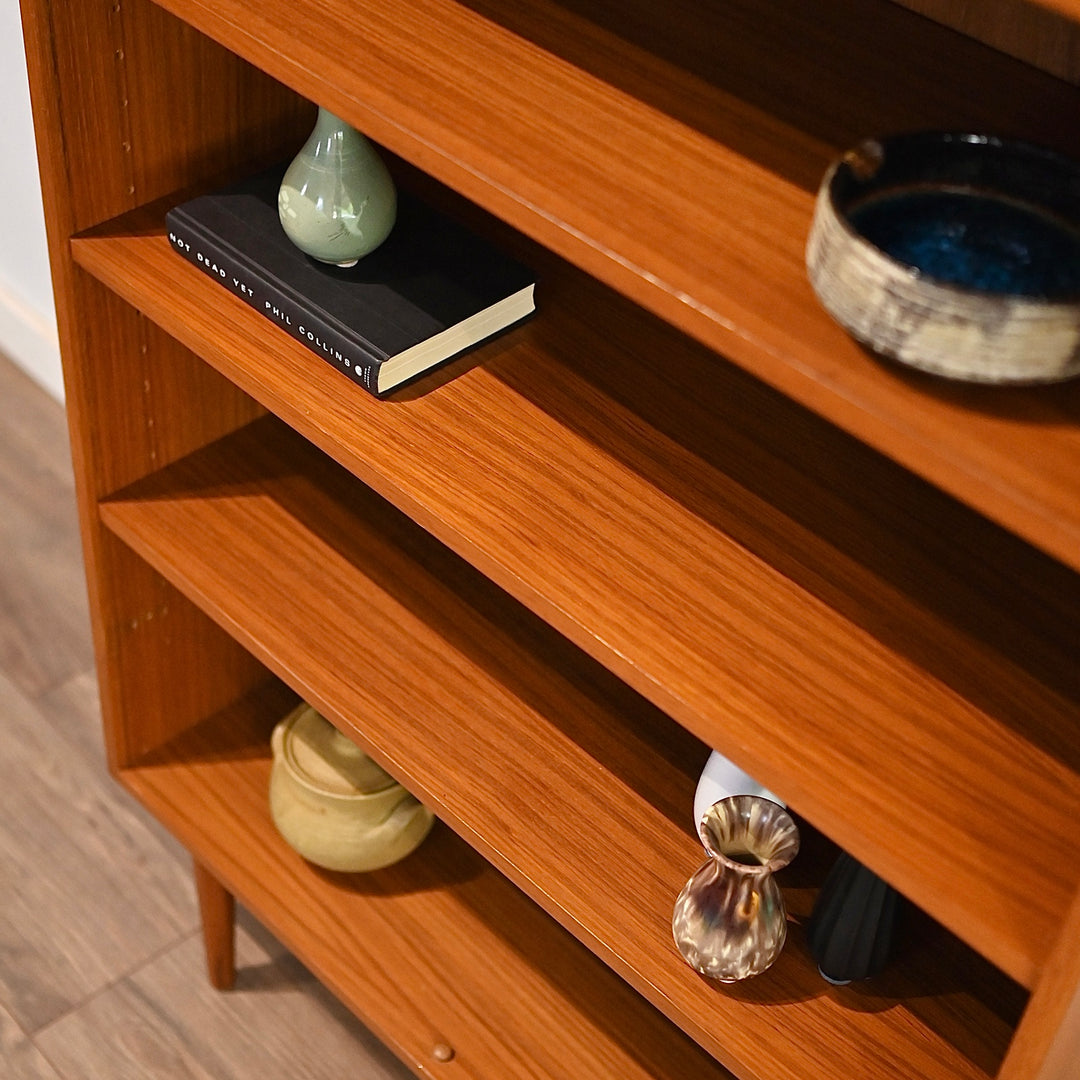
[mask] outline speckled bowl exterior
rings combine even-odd
[[[866,141],[830,167],[819,189],[806,255],[809,278],[823,306],[854,338],[874,352],[920,370],[959,380],[994,384],[1055,382],[1080,375],[1080,288],[1080,262],[1071,257],[1080,247],[1080,166],[1040,148],[978,136],[932,133]],[[1046,258],[1053,278],[1049,289],[1008,290],[967,284],[938,279],[924,269],[884,251],[856,227],[854,209],[876,197],[893,197],[897,191],[978,193],[980,197],[1039,216],[1061,232],[1066,258]],[[890,169],[891,162],[900,157],[903,163]]]

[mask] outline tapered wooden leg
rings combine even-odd
[[[193,861],[195,881],[200,909],[203,939],[209,980],[212,986],[219,990],[231,990],[235,981],[235,899],[208,870],[197,861]]]

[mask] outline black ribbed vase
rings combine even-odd
[[[901,898],[893,888],[847,853],[843,851],[832,868],[816,901],[807,929],[808,946],[822,976],[829,982],[842,984],[871,977],[884,967],[890,955]]]

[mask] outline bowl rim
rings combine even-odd
[[[961,144],[968,146],[985,146],[1020,156],[1049,162],[1075,173],[1080,187],[1080,161],[1051,148],[1024,139],[966,130],[928,129],[864,137],[831,162],[820,184],[816,200],[818,211],[826,211],[852,241],[873,252],[914,284],[923,284],[947,291],[959,298],[968,297],[982,301],[1018,302],[1044,308],[1070,310],[1080,305],[1080,285],[1076,290],[1051,297],[1035,293],[993,291],[940,278],[887,252],[872,241],[851,222],[847,209],[839,205],[837,189],[846,169],[858,173],[858,169],[872,169],[875,173],[890,146],[924,143],[927,147],[941,148]],[[1041,209],[1038,200],[1013,199],[1018,203]],[[1060,222],[1062,215],[1050,209],[1047,214]],[[1080,219],[1074,231],[1080,238]]]

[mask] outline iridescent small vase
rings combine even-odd
[[[709,858],[685,885],[675,903],[672,922],[674,940],[685,961],[698,972],[722,982],[740,981],[765,971],[779,956],[787,936],[787,918],[783,897],[773,875],[795,857],[799,848],[799,834],[793,819],[782,806],[772,800],[752,795],[736,795],[719,800],[705,812],[698,831]]]
[[[286,171],[279,189],[279,219],[288,237],[298,248],[318,261],[348,268],[380,245],[390,233],[396,220],[397,200],[395,185],[382,159],[367,138],[327,110],[320,107],[313,132]]]

